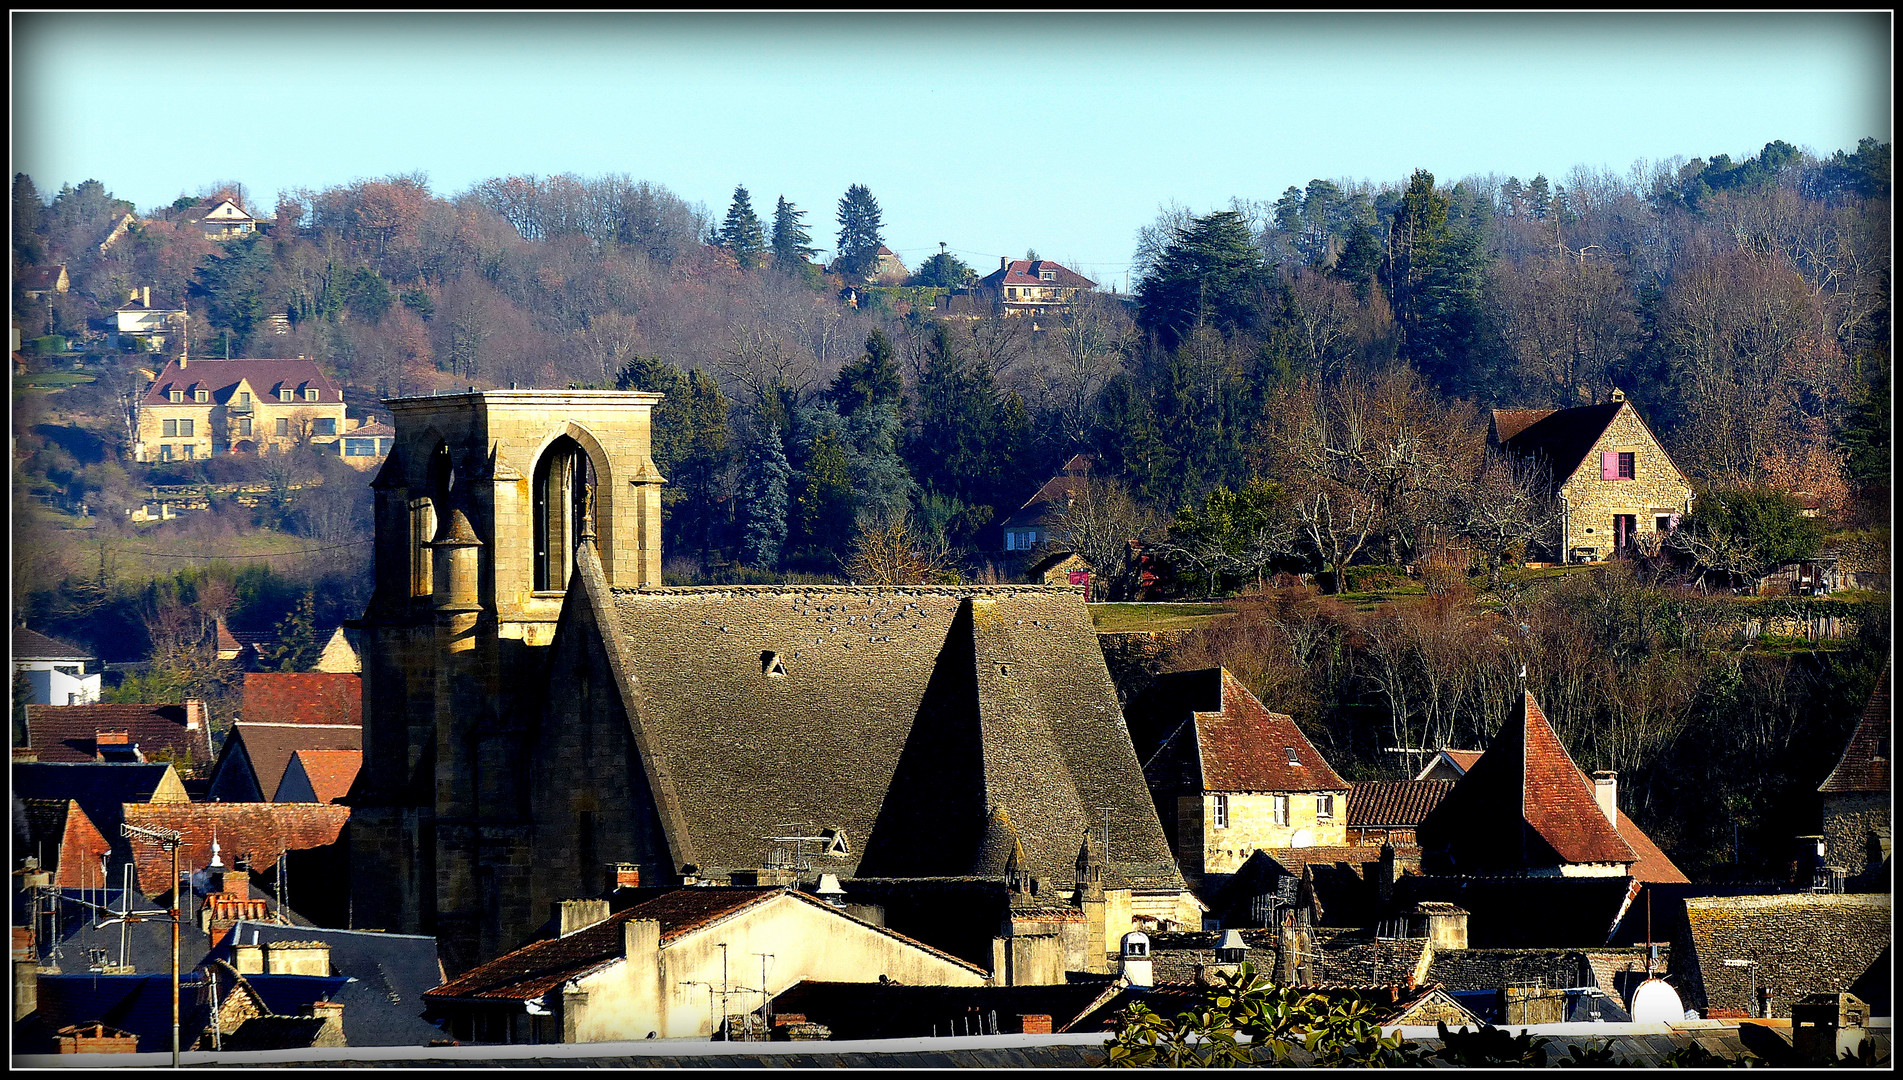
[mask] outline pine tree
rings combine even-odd
[[[752,267],[756,259],[766,248],[764,233],[760,222],[750,203],[750,197],[745,187],[738,184],[734,190],[733,199],[719,235],[720,246],[731,252],[743,267]]]
[[[743,564],[766,570],[776,570],[780,566],[787,538],[789,487],[792,477],[778,430],[768,424],[760,438],[749,447],[743,466],[739,511],[741,535],[739,557]]]
[[[1155,335],[1166,349],[1172,349],[1199,324],[1222,330],[1249,329],[1257,322],[1258,294],[1268,280],[1268,271],[1241,215],[1234,211],[1220,211],[1195,219],[1167,248],[1138,286],[1137,324]]]
[[[807,458],[806,474],[799,501],[801,536],[804,543],[817,550],[839,553],[851,533],[856,511],[852,468],[845,439],[837,428],[838,420],[833,416],[832,422],[815,438]]]
[[[926,362],[918,382],[917,432],[908,454],[917,480],[928,489],[957,497],[969,505],[987,504],[995,490],[994,443],[998,425],[998,400],[989,367],[964,355],[943,323],[933,323],[926,345]]]
[[[306,590],[292,610],[275,627],[276,643],[269,648],[265,661],[271,670],[282,672],[302,672],[310,670],[321,654],[322,648],[316,637],[315,625],[314,593]]]
[[[902,391],[902,383],[892,343],[882,330],[875,328],[870,333],[862,357],[843,366],[831,386],[830,396],[841,417],[852,417],[858,410],[881,404],[896,404]]]
[[[15,173],[12,192],[13,238],[14,251],[22,264],[36,265],[43,256],[42,234],[46,208],[32,179],[26,173]]]
[[[797,209],[781,195],[776,203],[772,232],[771,247],[775,260],[784,266],[805,263],[816,251],[810,244],[811,237],[803,222],[806,212]]]
[[[841,274],[861,280],[868,278],[876,266],[878,248],[883,244],[881,214],[877,201],[865,185],[853,184],[838,203],[838,259],[836,266]]]

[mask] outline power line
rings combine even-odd
[[[366,539],[284,552],[239,554],[225,553],[214,554],[170,553],[146,551],[132,549],[123,549],[118,553],[164,558],[229,559],[248,558],[264,558],[283,557],[321,552],[374,543],[372,539]]]

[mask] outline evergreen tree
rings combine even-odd
[[[306,590],[289,613],[275,626],[276,642],[266,650],[263,660],[270,670],[281,672],[308,672],[321,655],[322,645],[316,638],[314,592]]]
[[[788,533],[788,501],[792,472],[785,455],[779,430],[764,424],[761,434],[748,448],[742,468],[739,509],[740,540],[739,559],[743,564],[766,570],[777,570],[781,564]]]
[[[743,267],[752,267],[756,259],[766,248],[765,236],[760,222],[750,203],[750,195],[744,187],[738,184],[734,190],[732,202],[719,235],[720,245],[732,253]]]
[[[363,265],[353,273],[344,291],[344,303],[356,319],[373,324],[381,319],[392,303],[392,295],[382,277],[372,268]]]
[[[1525,191],[1525,196],[1528,213],[1537,220],[1545,220],[1551,209],[1551,191],[1548,179],[1542,174],[1537,174],[1528,184]]]
[[[840,431],[836,414],[821,412],[821,429],[813,441],[807,457],[804,481],[799,499],[799,522],[802,541],[814,555],[820,552],[843,553],[856,519],[855,493],[851,463],[846,438]]]
[[[1137,324],[1155,336],[1166,349],[1173,348],[1197,326],[1206,325],[1224,331],[1252,328],[1257,320],[1259,293],[1268,282],[1268,271],[1241,215],[1234,211],[1220,211],[1195,219],[1167,248],[1138,286]]]
[[[846,429],[851,446],[850,465],[855,481],[856,520],[863,526],[884,527],[902,521],[918,489],[897,450],[902,425],[895,399],[880,399],[858,410],[848,419]]]
[[[1437,190],[1433,174],[1417,169],[1402,197],[1390,230],[1388,281],[1402,355],[1446,393],[1473,394],[1492,378],[1481,349],[1482,295],[1485,271],[1482,224],[1472,213],[1463,213],[1461,221],[1450,221],[1451,199]],[[1470,200],[1463,200],[1463,210],[1471,210]]]
[[[697,370],[681,371],[657,357],[633,357],[616,376],[616,389],[635,389],[665,394],[651,418],[651,457],[669,483],[663,489],[663,541],[673,550],[697,550],[705,562],[714,552],[720,512],[727,493],[726,480],[729,473],[728,428],[729,403],[712,377]]]
[[[266,280],[273,270],[270,247],[263,243],[260,234],[254,234],[229,242],[223,255],[209,259],[198,268],[191,293],[206,299],[207,316],[214,327],[229,330],[239,347],[266,315],[263,294]]]
[[[916,286],[950,288],[966,287],[976,276],[974,271],[955,256],[941,251],[927,259],[911,277],[909,284]]]
[[[837,267],[840,273],[859,280],[867,279],[875,268],[878,248],[883,244],[881,213],[878,203],[865,185],[853,184],[838,203],[837,218],[839,226]]]
[[[816,252],[810,245],[811,236],[802,221],[807,212],[798,210],[781,195],[776,204],[772,232],[771,249],[776,261],[783,265],[803,264]]]
[[[989,368],[961,352],[945,324],[934,322],[926,340],[926,362],[918,380],[917,429],[908,454],[916,480],[925,488],[957,497],[969,505],[990,504],[995,489],[994,442],[997,433],[998,401]]]
[[[831,385],[830,396],[841,417],[850,417],[862,409],[880,404],[897,405],[903,388],[892,342],[882,330],[875,328],[870,333],[862,357],[843,366]]]
[[[1369,222],[1356,222],[1349,233],[1334,267],[1334,274],[1354,287],[1359,298],[1365,303],[1369,298],[1370,288],[1380,267],[1382,256],[1380,242]]]
[[[32,179],[26,173],[15,173],[12,194],[13,246],[16,257],[22,264],[35,265],[44,257],[44,246],[42,238],[46,208]]]

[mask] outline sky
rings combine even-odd
[[[804,210],[817,247],[834,246],[837,202],[849,184],[865,183],[882,206],[886,242],[913,267],[943,244],[982,273],[1033,248],[1110,287],[1124,287],[1137,231],[1172,201],[1201,214],[1239,198],[1268,200],[1315,177],[1401,182],[1417,167],[1449,180],[1471,175],[1563,176],[1579,166],[1625,173],[1639,159],[1752,154],[1774,138],[1826,155],[1869,136],[1891,140],[1890,14],[1480,15],[640,15],[114,14],[12,13],[12,171],[28,173],[45,196],[90,177],[145,210],[218,181],[241,180],[267,215],[278,191],[422,171],[437,194],[453,195],[490,176],[621,173],[662,185],[722,217],[738,183],[765,219],[780,195]]]

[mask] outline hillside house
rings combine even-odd
[[[14,678],[26,677],[28,687],[27,703],[43,705],[79,705],[97,702],[101,692],[101,672],[87,670],[97,664],[97,659],[83,649],[19,626],[12,631],[11,646]]]
[[[225,240],[252,234],[267,223],[250,215],[234,200],[227,198],[213,198],[199,201],[176,213],[179,222],[199,225],[206,240]]]
[[[1035,552],[1063,542],[1056,534],[1060,529],[1062,516],[1085,487],[1094,459],[1090,454],[1077,454],[1072,457],[1017,510],[1002,522],[1003,549],[1008,554],[1018,554]]]
[[[394,428],[384,423],[360,420],[356,426],[345,433],[341,441],[341,454],[345,464],[360,470],[370,470],[379,466],[394,444]]]
[[[341,390],[311,359],[254,359],[208,360],[179,357],[162,369],[139,400],[134,457],[139,462],[186,460],[230,453],[282,453],[306,442],[322,453],[336,453],[347,416]]]
[[[126,338],[133,338],[144,348],[157,352],[165,351],[175,335],[183,332],[187,317],[186,308],[152,304],[150,286],[132,290],[127,302],[114,310],[111,324],[113,348],[121,348]]]
[[[1289,716],[1269,711],[1225,669],[1210,669],[1161,675],[1125,708],[1130,731],[1158,812],[1186,878],[1207,890],[1219,886],[1259,849],[1345,847],[1349,784],[1334,771]]]
[[[999,268],[979,280],[974,290],[982,302],[988,300],[998,312],[1009,316],[1044,315],[1059,311],[1071,304],[1077,292],[1094,290],[1096,283],[1052,260],[1011,260],[1001,257]]]
[[[70,288],[70,279],[65,264],[51,266],[22,268],[19,273],[18,282],[24,297],[29,300],[40,300],[48,294],[66,294]]]
[[[1615,388],[1608,403],[1565,409],[1496,409],[1492,414],[1489,443],[1543,469],[1563,508],[1557,555],[1564,562],[1595,562],[1634,550],[1634,545],[1653,543],[1672,531],[1691,509],[1692,491],[1690,483],[1622,392]]]
[[[1842,870],[1855,889],[1887,887],[1891,855],[1891,772],[1889,762],[1891,731],[1890,664],[1886,666],[1837,765],[1818,789],[1823,799],[1823,832],[1827,864]]]

